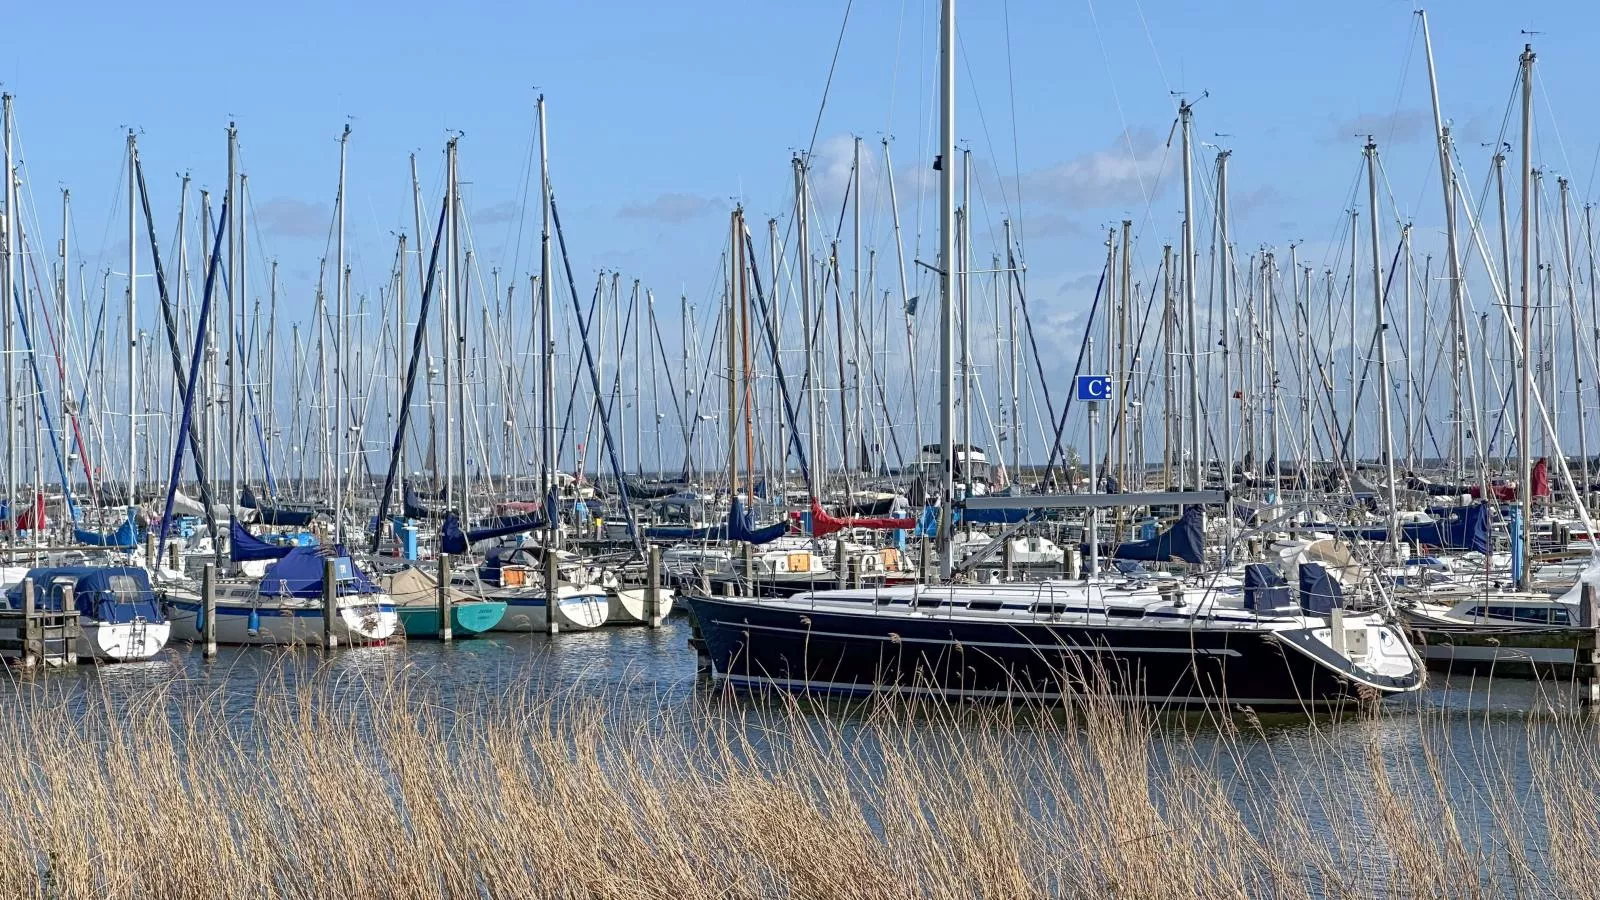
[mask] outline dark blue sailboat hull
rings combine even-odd
[[[1349,665],[1304,632],[1165,628],[1101,627],[1039,622],[981,621],[936,617],[824,611],[699,596],[686,596],[716,677],[740,688],[776,688],[828,695],[892,693],[1000,700],[1050,700],[1074,693],[1102,693],[1156,704],[1183,706],[1225,704],[1302,709],[1356,702],[1362,695],[1411,689],[1415,680],[1395,679],[1371,691],[1340,675]]]

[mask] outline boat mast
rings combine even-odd
[[[1007,346],[1010,357],[1010,378],[1009,415],[1011,431],[1011,448],[1013,461],[1011,479],[1020,486],[1022,436],[1023,430],[1020,418],[1019,384],[1021,351],[1018,344],[1017,311],[1013,293],[1013,281],[1011,243],[1012,226],[1009,217],[1003,221],[1005,249],[1005,269],[1002,275],[1006,285],[1006,304],[1008,323],[1008,335]]]
[[[953,569],[950,547],[954,497],[954,424],[953,413],[954,391],[954,307],[952,295],[952,273],[957,260],[954,236],[955,33],[955,0],[942,0],[939,89],[940,123],[938,160],[940,208],[939,240],[940,314],[940,422],[941,466],[940,510],[937,537],[941,581],[949,581]]]
[[[862,336],[861,315],[862,295],[861,262],[862,245],[861,236],[861,137],[855,136],[853,144],[852,210],[853,214],[852,295],[852,307],[854,332],[851,344],[853,352],[852,382],[854,427],[851,437],[859,445],[864,442],[866,430],[863,419],[862,380]],[[859,469],[864,472],[868,467],[868,461],[860,456],[858,445],[857,464]],[[845,456],[849,458],[848,447]]]
[[[1582,505],[1590,482],[1590,467],[1586,417],[1582,399],[1583,394],[1582,371],[1583,355],[1574,284],[1574,271],[1572,257],[1569,198],[1569,181],[1564,177],[1559,177],[1558,184],[1560,195],[1563,254],[1566,277],[1567,306],[1571,328],[1574,366],[1573,376],[1582,483],[1583,487],[1575,501]]]
[[[1220,150],[1217,155],[1217,229],[1220,278],[1218,284],[1218,308],[1221,312],[1222,388],[1223,428],[1223,469],[1222,482],[1225,488],[1231,486],[1235,464],[1233,415],[1234,403],[1232,384],[1232,336],[1230,325],[1232,317],[1229,293],[1232,273],[1228,223],[1228,162],[1232,150]],[[1198,406],[1189,410],[1192,416],[1198,417]],[[1203,488],[1203,483],[1197,483],[1196,489]],[[1231,535],[1231,521],[1228,529]]]
[[[70,189],[62,188],[62,233],[59,251],[60,261],[60,275],[58,295],[58,320],[64,354],[69,344],[68,335],[70,236]],[[65,360],[58,368],[58,394],[60,399],[58,413],[58,433],[61,442],[57,452],[62,464],[63,476],[63,497],[62,520],[69,519],[72,506],[71,495],[71,474],[67,466],[70,456],[68,399]],[[180,244],[181,265],[187,266],[186,246],[181,236],[184,223],[180,215]],[[189,177],[185,174],[183,198],[186,206]]]
[[[1446,217],[1447,278],[1451,306],[1450,325],[1456,377],[1451,380],[1457,413],[1456,439],[1458,451],[1455,477],[1459,483],[1464,466],[1464,441],[1465,425],[1461,411],[1461,370],[1467,362],[1466,345],[1466,330],[1456,227],[1455,201],[1450,146],[1450,129],[1444,125],[1427,14],[1425,10],[1418,10],[1422,31],[1429,82],[1431,105],[1437,140],[1442,194]],[[1497,174],[1503,166],[1503,155],[1496,153],[1495,158]]]
[[[1532,182],[1532,70],[1535,56],[1528,43],[1520,57],[1522,130],[1521,183],[1521,204],[1522,208],[1520,278],[1520,357],[1518,361],[1518,392],[1519,497],[1523,508],[1523,524],[1520,530],[1522,567],[1516,573],[1518,590],[1527,590],[1530,585],[1528,560],[1531,554],[1532,483],[1531,434],[1531,375],[1529,353],[1531,330],[1532,272],[1531,219]]]
[[[806,159],[797,154],[793,161],[796,183],[797,256],[799,261],[802,313],[801,318],[804,360],[803,369],[806,387],[807,420],[809,429],[807,444],[813,483],[809,487],[811,496],[820,500],[824,489],[826,465],[820,454],[820,426],[818,421],[817,394],[819,387],[815,379],[815,351],[808,214],[809,196]],[[685,379],[690,376],[686,364]]]
[[[738,343],[739,329],[737,291],[742,270],[743,250],[740,231],[742,207],[736,206],[730,216],[730,244],[725,295],[726,312],[724,335],[726,366],[726,401],[725,432],[727,443],[728,498],[731,506],[737,494],[738,432],[737,398],[739,381],[738,368]]]
[[[965,448],[961,451],[963,494],[964,499],[973,496],[973,458],[971,397],[972,367],[971,347],[970,248],[970,149],[962,149],[962,195],[960,211],[957,220],[959,276],[961,363],[962,442]]]
[[[127,479],[127,503],[130,507],[136,504],[137,419],[135,414],[138,390],[137,383],[137,306],[136,289],[137,267],[137,149],[134,131],[130,127],[127,137],[128,164],[128,266],[127,321],[128,364],[127,371],[128,423],[126,452],[128,457]],[[8,429],[8,483],[15,484],[15,471],[14,464],[16,429],[13,424]],[[10,364],[8,360],[7,386],[8,409],[12,409]],[[12,305],[8,296],[7,303],[8,309]],[[13,496],[12,507],[17,505]]]
[[[917,454],[920,455],[922,444],[922,426],[920,396],[918,386],[920,380],[917,365],[916,345],[914,337],[914,317],[910,306],[911,298],[909,291],[903,243],[900,233],[900,224],[889,140],[887,136],[883,140],[886,174],[895,246],[897,255],[903,315],[905,319],[908,356],[908,377],[913,418],[914,438]]]
[[[550,189],[548,171],[546,119],[544,97],[541,93],[537,101],[541,204],[541,252],[539,281],[541,350],[541,399],[542,457],[540,484],[541,492],[540,502],[545,505],[547,520],[547,548],[558,549],[560,538],[559,524],[548,498],[555,487],[556,447],[554,385],[555,371],[555,336],[553,300],[551,287],[553,272],[551,253]],[[554,590],[554,585],[547,585],[547,590]]]
[[[13,296],[16,274],[17,225],[13,146],[13,99],[11,94],[5,92],[0,98],[3,103],[3,110],[4,176],[3,197],[6,204],[3,224],[4,252],[3,274],[0,274],[0,288],[8,299]],[[5,360],[4,364],[7,442],[5,495],[7,500],[7,533],[11,543],[16,543],[18,506],[16,501],[12,418],[14,409],[12,360],[13,332],[12,304],[7,301],[3,321]]]
[[[1180,101],[1181,142],[1184,209],[1182,228],[1183,262],[1183,286],[1188,328],[1188,385],[1190,444],[1194,490],[1202,490],[1205,485],[1205,472],[1201,444],[1199,375],[1198,371],[1197,300],[1195,282],[1195,248],[1193,228],[1194,204],[1191,143],[1192,105],[1185,101]],[[1224,473],[1224,484],[1231,475]]]
[[[227,434],[224,442],[227,448],[229,477],[229,519],[234,519],[239,497],[237,470],[238,431],[237,422],[237,364],[233,334],[239,285],[237,275],[237,246],[242,236],[238,234],[235,224],[238,218],[238,197],[235,191],[238,178],[237,163],[237,127],[231,120],[227,129],[227,160],[228,180],[224,201],[229,214],[226,218],[227,244],[227,314],[220,339],[226,342],[225,362],[228,372],[227,407]]]
[[[334,445],[334,539],[336,544],[344,544],[344,463],[347,447],[344,390],[346,384],[345,357],[349,312],[349,276],[346,263],[346,169],[348,140],[351,127],[346,123],[340,137],[340,156],[337,209],[336,316],[334,367],[334,390],[333,401],[335,406]]]
[[[1386,487],[1388,506],[1388,531],[1391,547],[1398,554],[1400,541],[1397,497],[1393,456],[1387,346],[1387,322],[1384,305],[1376,175],[1377,157],[1377,146],[1370,135],[1365,148],[1368,182],[1369,218],[1374,309],[1378,356],[1378,375],[1380,450],[1386,470]]]
[[[455,371],[452,360],[454,349],[455,310],[453,304],[455,299],[457,270],[454,264],[456,250],[454,229],[450,226],[454,218],[457,137],[451,137],[446,144],[446,183],[445,187],[446,223],[444,230],[445,256],[444,284],[440,299],[441,321],[441,363],[443,383],[443,440],[444,458],[443,491],[446,511],[455,512],[455,453],[456,443],[452,434],[455,417],[461,412],[455,409]],[[462,522],[462,529],[466,528],[468,523]]]

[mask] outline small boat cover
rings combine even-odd
[[[1199,506],[1191,505],[1185,507],[1179,521],[1149,540],[1119,544],[1113,552],[1111,558],[1161,562],[1176,559],[1199,565],[1204,563],[1203,514]]]
[[[295,547],[269,568],[261,582],[259,590],[262,596],[290,596],[310,599],[323,596],[324,560],[334,558],[339,595],[380,593],[380,589],[353,561],[341,544],[331,549],[311,546]]]
[[[83,617],[114,624],[129,623],[142,616],[148,623],[166,621],[150,584],[147,571],[140,567],[128,566],[97,567],[77,566],[31,569],[25,577],[36,585],[36,602],[41,609],[61,610],[64,584],[71,583],[74,593],[74,606]],[[24,586],[20,582],[6,591],[7,603],[16,610],[22,608]]]
[[[292,546],[272,544],[253,535],[236,519],[230,526],[230,541],[229,552],[230,560],[237,562],[281,559],[291,551]]]
[[[74,527],[74,541],[83,545],[122,549],[132,549],[138,545],[139,535],[135,518],[136,510],[130,507],[123,525],[114,532],[107,534]]]
[[[846,528],[863,528],[884,530],[895,529],[909,530],[917,526],[917,520],[913,518],[898,518],[874,516],[850,516],[841,518],[830,515],[822,507],[817,499],[813,498],[811,502],[811,531],[814,536],[824,537]]]

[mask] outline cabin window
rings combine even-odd
[[[1003,605],[1002,599],[995,597],[986,597],[984,598],[974,598],[970,600],[967,605],[969,610],[982,611],[999,611]]]
[[[1487,617],[1518,622],[1524,624],[1567,626],[1571,624],[1568,610],[1558,607],[1477,606],[1470,609],[1468,615],[1475,618]]]
[[[1069,606],[1065,603],[1049,601],[1041,601],[1034,604],[1031,611],[1036,614],[1051,615],[1062,615],[1069,611]]]
[[[138,600],[141,593],[141,589],[137,579],[129,575],[110,575],[108,579],[109,588],[115,595],[119,602],[134,602]]]

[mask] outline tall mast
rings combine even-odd
[[[1453,166],[1450,149],[1450,130],[1443,121],[1429,27],[1425,10],[1418,10],[1422,28],[1429,82],[1432,112],[1438,145],[1439,169],[1446,220],[1447,279],[1451,307],[1450,318],[1451,343],[1456,377],[1452,379],[1456,413],[1457,468],[1454,476],[1459,482],[1464,464],[1464,445],[1465,423],[1461,411],[1461,372],[1466,363],[1466,332],[1456,228],[1455,193],[1453,186]],[[1497,171],[1504,158],[1496,153]],[[1408,327],[1408,342],[1412,330]]]
[[[861,138],[856,136],[853,143],[853,158],[854,175],[852,182],[853,233],[852,276],[853,280],[852,293],[853,323],[854,331],[851,344],[853,349],[854,363],[852,372],[853,412],[854,428],[851,435],[860,445],[864,432],[861,370],[862,366],[862,342],[861,310],[862,300],[861,259],[862,248],[861,235]],[[858,457],[856,466],[863,471],[867,468],[867,460]],[[846,458],[850,455],[847,447]]]
[[[347,150],[350,127],[346,122],[340,137],[340,154],[338,192],[336,203],[337,226],[336,302],[336,315],[333,400],[335,408],[334,441],[334,536],[336,545],[344,543],[344,474],[346,462],[347,439],[345,423],[345,401],[343,394],[346,382],[345,355],[349,310],[345,239],[346,206],[345,191]]]
[[[958,248],[960,313],[962,438],[964,448],[961,452],[963,460],[961,472],[964,498],[973,496],[973,468],[971,384],[972,380],[971,333],[970,250],[970,149],[962,149],[962,194],[957,233],[960,243]]]
[[[227,238],[226,262],[227,276],[227,316],[220,328],[220,339],[225,345],[224,358],[228,373],[227,402],[227,434],[224,440],[228,455],[229,487],[228,500],[231,520],[239,500],[239,487],[237,473],[238,458],[237,395],[237,362],[233,337],[239,287],[237,275],[237,244],[241,241],[235,225],[238,218],[237,196],[235,189],[238,180],[237,163],[237,130],[234,122],[230,122],[227,129],[227,158],[228,182],[225,192],[225,204],[229,213],[226,224]]]
[[[401,233],[398,239],[397,264],[395,346],[395,368],[396,428],[398,423],[404,401],[406,363],[404,337],[407,311],[406,272],[407,234]],[[398,469],[403,482],[405,471],[405,441],[401,440],[398,450]]]
[[[1231,311],[1229,293],[1232,272],[1227,213],[1229,196],[1227,174],[1227,165],[1232,151],[1222,150],[1217,153],[1217,225],[1220,278],[1218,286],[1218,308],[1221,312],[1223,441],[1223,487],[1231,487],[1235,462],[1234,454],[1233,398],[1231,364]],[[1198,418],[1198,408],[1191,408],[1190,414]]]
[[[3,223],[4,263],[0,276],[0,288],[6,298],[13,297],[17,271],[18,217],[16,213],[16,200],[13,147],[13,97],[6,92],[0,98],[2,103],[4,158],[4,188],[5,214]],[[13,364],[12,360],[14,304],[6,301],[4,314],[0,314],[4,333],[4,365],[7,443],[5,495],[8,501],[7,532],[13,545],[16,541],[18,509],[14,460],[14,427]]]
[[[793,161],[796,183],[797,254],[799,262],[802,312],[801,316],[804,358],[803,373],[807,387],[806,396],[808,431],[807,449],[813,483],[808,487],[811,497],[821,499],[825,484],[825,464],[820,451],[820,425],[818,417],[815,347],[808,216],[809,192],[805,157],[797,155]]]
[[[1008,324],[1008,341],[1010,376],[1009,416],[1011,431],[1011,448],[1013,461],[1011,478],[1020,484],[1021,465],[1022,427],[1020,420],[1019,381],[1021,352],[1018,345],[1017,313],[1013,296],[1013,282],[1011,266],[1011,223],[1008,217],[1003,223],[1006,262],[1002,275],[1006,285],[1006,304]]]
[[[897,254],[902,310],[905,317],[908,363],[910,398],[913,415],[914,441],[919,455],[922,447],[922,426],[920,397],[918,387],[916,347],[914,336],[914,321],[911,309],[903,243],[900,236],[900,225],[889,140],[886,136],[883,140],[886,174],[895,245]]]
[[[62,188],[62,236],[59,250],[60,260],[60,277],[58,295],[58,325],[62,338],[63,353],[69,345],[68,341],[70,237],[70,190]],[[61,442],[57,451],[64,472],[63,515],[64,520],[70,516],[71,502],[70,472],[66,468],[70,445],[68,441],[68,419],[66,365],[58,366],[58,433]],[[185,174],[184,181],[185,188],[184,195],[186,203],[188,178]],[[184,243],[180,238],[180,253],[184,253]],[[180,216],[180,230],[184,226]]]
[[[1388,527],[1391,546],[1398,552],[1399,541],[1398,506],[1393,455],[1387,347],[1387,322],[1384,303],[1376,176],[1377,146],[1370,136],[1365,148],[1367,166],[1373,296],[1378,356],[1378,375],[1380,450],[1386,470],[1386,488],[1388,504]]]
[[[456,160],[457,137],[451,137],[446,144],[445,224],[444,231],[445,254],[444,284],[440,299],[441,317],[441,352],[443,387],[443,437],[444,459],[443,490],[446,510],[455,512],[455,452],[454,427],[455,417],[462,412],[455,409],[454,331],[457,325],[454,306],[457,270],[454,261],[457,250],[454,229]]]
[[[555,405],[554,396],[555,361],[555,336],[553,300],[551,286],[553,275],[551,249],[551,197],[548,170],[546,118],[544,96],[540,93],[537,103],[541,204],[541,252],[539,281],[541,350],[541,424],[542,428],[541,503],[546,503],[555,483],[556,461]],[[556,548],[560,538],[559,523],[551,514],[547,523],[549,548]]]
[[[1532,481],[1531,434],[1531,372],[1530,367],[1532,283],[1531,203],[1532,199],[1532,70],[1535,56],[1528,43],[1520,58],[1522,119],[1521,192],[1522,219],[1521,226],[1520,312],[1521,318],[1519,339],[1521,352],[1518,362],[1518,399],[1519,494],[1523,507],[1523,525],[1521,535],[1523,565],[1517,573],[1517,588],[1527,590],[1530,585],[1528,560],[1531,555]]]
[[[137,313],[136,290],[137,266],[137,149],[134,131],[130,129],[127,136],[128,162],[128,264],[127,329],[128,360],[127,375],[128,418],[127,443],[128,464],[127,473],[127,502],[130,507],[136,503],[137,451],[137,420],[135,415],[138,391],[137,380]],[[15,451],[16,427],[8,427],[8,474],[10,483],[15,485]],[[10,395],[11,378],[8,370],[8,408],[12,407]],[[7,303],[8,308],[12,305],[8,296]]]
[[[942,0],[939,89],[940,120],[938,160],[940,209],[939,232],[940,326],[940,436],[942,469],[939,519],[937,537],[941,580],[948,580],[953,572],[950,545],[954,495],[954,424],[953,413],[954,391],[954,307],[952,293],[952,273],[957,261],[954,239],[955,71],[955,0]]]
[[[1192,455],[1192,473],[1194,489],[1199,490],[1205,487],[1205,474],[1201,438],[1198,364],[1198,325],[1195,277],[1195,247],[1193,226],[1194,206],[1191,141],[1192,117],[1192,105],[1181,100],[1180,107],[1182,167],[1184,202],[1184,214],[1182,226],[1183,266],[1183,287],[1188,327],[1188,402],[1190,421],[1190,451]],[[1223,475],[1225,488],[1232,473],[1226,471]]]
[[[738,366],[739,308],[737,296],[743,261],[743,244],[740,238],[742,207],[736,206],[730,216],[730,243],[725,298],[726,396],[725,430],[727,442],[728,497],[731,505],[737,493],[738,436],[739,426],[737,411],[737,400],[739,380]]]
[[[1583,352],[1574,283],[1574,270],[1572,258],[1568,179],[1562,177],[1557,179],[1560,193],[1563,256],[1566,278],[1567,310],[1571,326],[1574,368],[1573,375],[1582,484],[1580,495],[1574,499],[1579,505],[1584,505],[1590,482],[1590,467],[1586,419],[1583,401]]]

